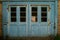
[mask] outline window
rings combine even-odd
[[[11,22],[16,22],[16,7],[11,7]]]
[[[47,22],[47,7],[41,7],[41,22]]]
[[[32,15],[32,20],[31,18],[32,22],[37,22],[37,7],[32,7],[32,11],[31,9]]]
[[[20,7],[20,22],[26,22],[26,7]]]

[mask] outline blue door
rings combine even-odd
[[[46,36],[54,34],[54,7],[53,9],[54,5],[50,6],[52,5],[48,6],[48,5],[43,6],[45,5],[41,6],[43,5],[38,6],[40,5],[35,6],[37,5],[32,5],[30,8],[30,36]],[[51,9],[50,10],[50,8],[51,8]]]
[[[3,5],[3,8],[4,10],[3,10],[3,15],[5,13],[5,15],[3,17],[5,17],[5,18],[3,18],[4,19],[7,18],[7,20],[6,20],[8,23],[7,27],[4,27],[8,29],[6,31],[7,31],[8,36],[14,36],[15,37],[15,36],[19,36],[22,37],[22,36],[49,36],[49,35],[54,35],[54,2],[50,2],[49,4],[48,2],[26,2],[26,3],[25,2],[22,2],[20,3],[20,2],[14,2],[14,3],[12,2],[10,4],[8,8],[9,8],[8,11],[6,11],[7,5],[8,3],[7,2],[4,2],[5,5]],[[17,4],[15,5],[15,4]],[[7,16],[6,16],[7,15]],[[4,20],[3,20],[4,21]],[[4,30],[5,30],[5,29]]]
[[[10,11],[9,18],[10,16],[9,21],[9,25],[8,23],[9,29],[9,31],[8,32],[10,36],[26,36],[26,30],[28,29],[27,26],[28,25],[27,22],[28,24],[27,17],[28,19],[27,14],[27,5],[23,5],[19,6],[12,6],[8,7],[11,9],[9,9]]]

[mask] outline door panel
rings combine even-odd
[[[20,24],[18,27],[18,36],[23,37],[21,36],[26,36],[26,24]]]
[[[27,6],[21,6],[19,7],[19,19],[18,19],[19,20],[19,26],[18,26],[19,29],[18,29],[18,36],[26,36],[26,26],[27,26]],[[20,19],[20,20],[19,19]]]
[[[7,36],[19,36],[17,35],[18,31],[17,29],[18,29],[17,17],[17,7],[15,6],[9,6],[9,13],[8,18],[9,16],[8,21],[9,19],[8,24],[9,22],[8,27],[8,33],[9,35]]]
[[[38,23],[40,22],[36,23],[32,23],[31,21],[31,29],[32,33],[30,33],[34,35],[32,36],[40,35],[39,36],[43,35],[42,36],[46,35],[44,36],[47,36],[49,31],[48,28],[48,22],[45,22],[41,23],[43,22]],[[49,27],[50,27],[50,26],[49,25]],[[34,31],[34,34],[33,33]],[[35,33],[36,33],[36,34],[35,35]]]
[[[15,36],[16,38],[18,31],[17,29],[19,28],[17,28],[18,26],[14,24],[12,25],[10,25],[9,30],[9,36]]]
[[[47,17],[50,17],[48,11],[48,6],[41,6],[41,13],[40,16],[41,14],[40,21],[41,19],[40,24],[42,32],[41,30],[41,36],[48,36],[49,34],[49,30],[47,30],[51,28],[47,28],[51,26],[49,26],[50,24],[48,26],[48,19],[51,19]]]
[[[31,30],[30,28],[31,32],[31,34],[30,32],[31,36],[38,36],[38,30],[39,32],[38,28],[39,28],[38,18],[39,20],[38,15],[38,6],[31,6],[30,9],[30,26]]]
[[[13,7],[14,10],[13,11],[11,11],[11,13],[10,13],[10,24],[9,24],[10,26],[9,26],[9,34],[10,34],[10,36],[26,36],[26,23],[28,22],[26,21],[26,7],[25,6],[11,6],[10,8]],[[12,19],[12,18],[15,18],[15,19]],[[15,9],[14,8],[15,7]],[[10,9],[11,10],[11,9]],[[15,12],[14,12],[15,11]],[[13,13],[12,12],[13,12]],[[14,14],[13,14],[14,13]],[[15,15],[16,14],[16,15]]]
[[[30,27],[31,27],[31,30],[32,31],[31,34],[32,34],[32,36],[48,36],[48,35],[53,35],[54,34],[54,28],[53,27],[54,27],[54,11],[53,11],[54,9],[53,7],[55,6],[51,4],[51,5],[48,6],[37,6],[37,9],[38,9],[37,14],[35,15],[35,18],[38,13],[38,17],[37,18],[38,21],[36,23],[34,18],[34,16],[33,17],[31,17],[31,20],[33,18],[34,22],[31,21],[31,26]],[[31,10],[31,16],[33,13],[32,12],[33,10]],[[53,20],[53,25],[51,25]],[[36,13],[35,11],[33,12]],[[31,7],[33,7],[31,6]],[[50,9],[50,8],[52,8]],[[35,9],[35,10],[37,10]],[[35,6],[34,6],[35,7]],[[31,8],[32,9],[32,8]],[[40,11],[39,11],[40,10]],[[52,11],[53,11],[53,12]],[[52,16],[53,16],[53,17]],[[53,33],[53,34],[52,33]]]

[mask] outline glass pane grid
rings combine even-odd
[[[20,7],[20,22],[26,22],[26,7]]]
[[[32,7],[31,14],[32,14],[31,17],[32,15],[31,21],[33,22],[37,22],[37,7]]]
[[[16,7],[11,7],[11,22],[16,22]]]
[[[47,22],[47,7],[41,7],[41,22]]]
[[[16,13],[16,11],[11,11],[11,13]]]

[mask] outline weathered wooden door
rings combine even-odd
[[[52,3],[50,4],[45,3],[45,5],[42,1],[40,4],[36,3],[36,5],[34,2],[30,3],[29,8],[28,12],[29,10],[29,18],[27,19],[31,19],[27,21],[29,21],[29,27],[28,25],[29,30],[28,34],[29,32],[29,36],[45,36],[54,35],[54,14],[55,16],[54,11],[54,2],[50,2]],[[42,3],[44,4],[41,4]]]
[[[27,19],[28,21],[27,17],[28,19],[27,13],[27,9],[28,11],[27,6],[28,5],[22,5],[18,6],[12,6],[8,7],[10,8],[10,14],[9,15],[10,19],[9,22],[10,20],[8,27],[9,25],[9,31],[8,32],[10,36],[26,36],[26,32],[27,34],[26,30],[29,29],[27,27],[28,23]]]
[[[20,36],[21,37],[21,36],[49,36],[49,35],[54,35],[54,16],[55,14],[54,14],[54,2],[50,2],[49,4],[48,2],[22,2],[20,3],[20,2],[14,2],[14,3],[12,1],[9,6],[7,6],[8,3],[6,2],[3,3],[3,8],[4,10],[3,10],[3,14],[5,13],[5,15],[3,15],[3,19],[5,19],[5,20],[3,20],[3,23],[7,21],[8,23],[7,25],[4,25],[5,28],[7,28],[7,29],[6,31],[8,36]],[[8,11],[6,9],[8,8]],[[15,5],[15,3],[17,4]],[[5,26],[7,26],[7,27],[5,27]],[[7,20],[5,21],[5,20]],[[7,16],[6,16],[7,15]],[[6,19],[5,18],[6,18]],[[4,30],[5,30],[5,29]],[[4,32],[5,32],[5,31]],[[6,34],[5,35],[6,35]]]
[[[34,5],[31,5],[30,8],[30,28],[29,26],[30,32],[30,36],[47,36],[53,34],[54,34],[54,7],[53,9],[54,5],[36,5],[38,6]]]

